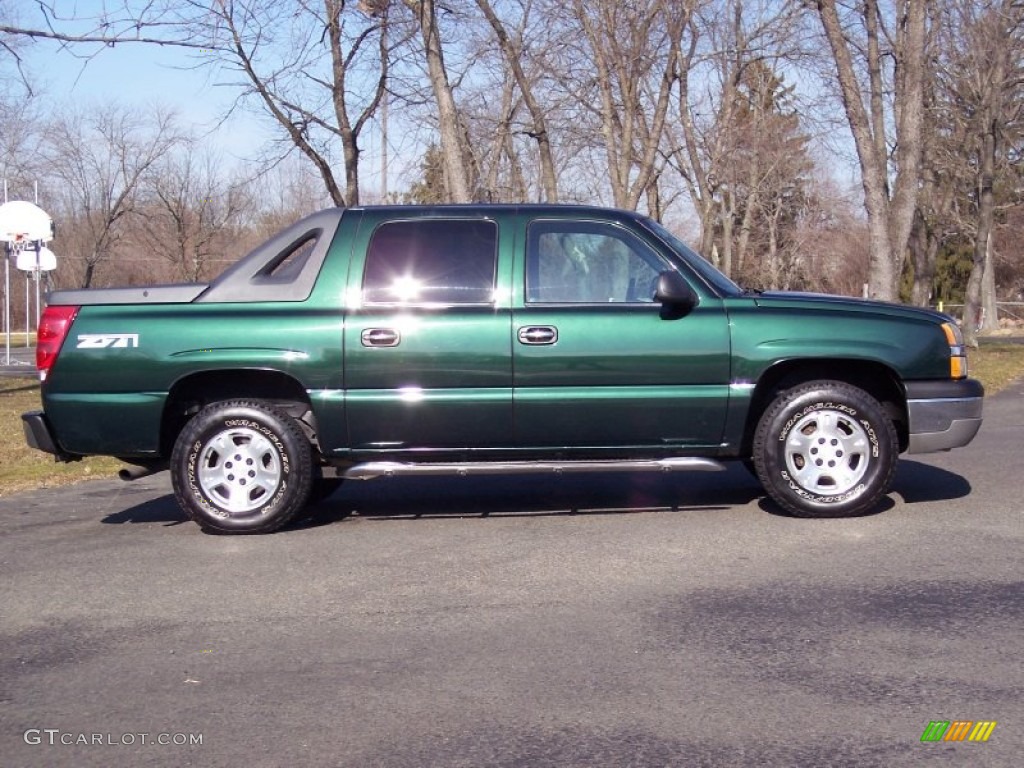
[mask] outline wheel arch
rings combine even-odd
[[[909,439],[906,399],[900,378],[895,370],[883,363],[869,360],[816,358],[784,360],[777,362],[763,372],[756,385],[752,394],[741,445],[741,456],[751,456],[754,435],[761,417],[780,391],[814,380],[829,380],[840,381],[862,389],[879,402],[893,421],[901,452],[906,449]]]
[[[195,413],[210,403],[225,400],[254,399],[271,402],[296,420],[316,450],[316,424],[310,399],[304,387],[295,377],[274,369],[243,368],[200,371],[189,374],[176,381],[169,391],[161,419],[160,444],[161,455],[170,456],[174,443],[182,429]]]

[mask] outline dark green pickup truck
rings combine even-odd
[[[653,220],[628,212],[577,206],[446,206],[440,207],[371,207],[323,211],[294,224],[209,283],[51,293],[37,336],[43,410],[23,415],[28,444],[66,461],[92,454],[117,456],[133,466],[121,474],[127,479],[169,467],[176,497],[189,516],[206,529],[230,533],[271,532],[344,480],[387,476],[717,470],[725,460],[745,460],[775,502],[792,514],[811,517],[851,516],[871,509],[889,489],[899,452],[941,451],[969,443],[981,425],[983,388],[969,377],[960,332],[950,318],[932,311],[823,295],[744,292]]]

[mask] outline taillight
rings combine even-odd
[[[36,362],[41,381],[45,381],[49,371],[56,360],[63,343],[79,309],[78,306],[63,305],[65,306],[47,306],[42,314],[37,333]]]

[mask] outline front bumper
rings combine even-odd
[[[974,438],[981,426],[984,389],[981,383],[972,379],[955,381],[910,382],[906,384],[909,433],[908,454],[925,453],[948,450],[966,445]]]

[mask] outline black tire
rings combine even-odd
[[[183,510],[206,531],[228,534],[269,533],[287,524],[305,507],[311,488],[313,473],[310,444],[296,422],[275,406],[261,401],[227,401],[210,404],[188,422],[176,440],[172,454],[170,469],[175,496]]]
[[[753,456],[758,478],[770,497],[784,509],[795,516],[818,518],[854,516],[870,512],[890,489],[898,457],[898,441],[893,423],[877,400],[861,389],[840,381],[820,380],[806,383],[780,392],[762,415],[755,434]]]

